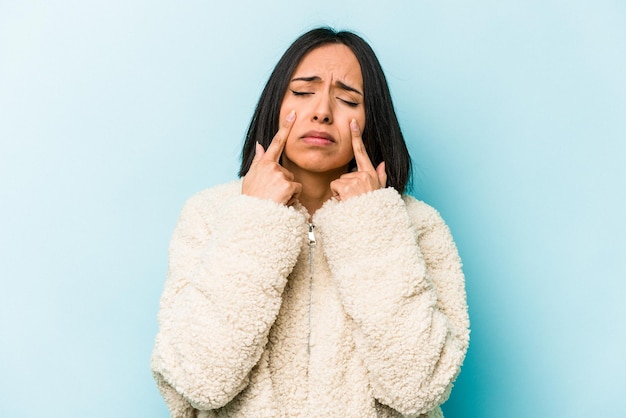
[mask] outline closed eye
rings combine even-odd
[[[312,92],[306,92],[298,91],[291,89],[292,94],[295,96],[303,96],[313,94]]]
[[[344,99],[338,98],[340,101],[351,107],[357,107],[358,105],[358,103],[350,101]]]

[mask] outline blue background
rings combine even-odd
[[[0,417],[164,417],[169,416],[149,373],[149,358],[156,330],[156,315],[166,269],[167,245],[182,204],[195,191],[235,178],[243,135],[263,85],[282,51],[303,31],[322,24],[355,30],[369,40],[384,66],[416,167],[415,195],[439,209],[451,228],[464,261],[472,326],[471,345],[465,365],[445,410],[447,417],[625,417],[626,271],[625,260],[626,4],[622,1],[330,1],[221,2],[116,0],[112,1],[0,1]]]

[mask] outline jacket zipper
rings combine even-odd
[[[310,356],[311,348],[311,330],[312,324],[311,320],[312,308],[312,298],[313,276],[314,272],[313,255],[313,248],[316,244],[316,240],[314,232],[315,227],[313,223],[309,223],[309,229],[308,233],[309,243],[309,290],[308,313],[308,329],[307,352]]]
[[[316,240],[314,232],[315,227],[313,223],[309,223],[308,237],[309,241],[309,284],[308,317],[307,353],[308,357],[307,362],[306,374],[307,390],[307,408],[306,406],[307,416],[311,416],[310,392],[311,388],[310,379],[311,353],[312,316],[312,301],[313,279],[314,271],[313,254],[313,250],[316,244]]]

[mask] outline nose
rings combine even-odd
[[[327,115],[323,117],[320,115],[318,116],[317,114],[312,118],[316,121],[320,121],[324,123],[330,123],[330,117]]]
[[[313,116],[313,121],[322,123],[327,124],[331,124],[333,121],[331,104],[330,97],[327,93],[321,93],[321,92],[317,94],[318,99],[315,105]]]

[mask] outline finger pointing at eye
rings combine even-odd
[[[276,162],[279,162],[288,137],[292,127],[296,118],[296,114],[294,110],[292,110],[281,124],[279,129],[273,138],[270,144],[265,152],[264,158],[269,159]]]
[[[357,166],[357,171],[375,171],[374,167],[365,148],[361,135],[361,131],[357,121],[354,118],[350,123],[350,127],[352,139],[352,145],[355,159]]]
[[[281,204],[291,205],[296,201],[302,190],[302,185],[295,181],[295,175],[280,165],[280,159],[295,119],[295,110],[288,114],[266,150],[257,142],[255,150],[255,156],[249,169],[242,181],[242,194],[263,199],[269,199]]]

